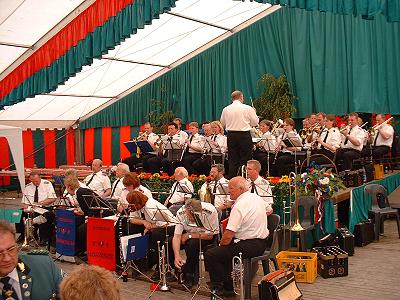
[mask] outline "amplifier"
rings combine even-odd
[[[375,238],[374,228],[374,224],[370,219],[357,224],[356,224],[354,229],[355,243],[356,246],[361,247],[365,246],[372,242]]]
[[[326,247],[317,247],[313,248],[313,251],[318,253],[318,274],[325,278],[343,277],[348,275],[348,254],[343,250],[338,247],[334,246],[328,246]]]
[[[348,253],[349,256],[353,256],[354,254],[354,245],[355,241],[354,240],[354,235],[345,227],[341,227],[343,228],[339,228],[338,231],[337,235],[339,240],[339,245],[341,249]]]

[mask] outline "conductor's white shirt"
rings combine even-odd
[[[234,241],[252,239],[265,239],[269,233],[267,226],[267,216],[265,212],[265,202],[257,195],[247,191],[239,196],[232,208],[226,229],[235,232],[234,237]]]
[[[259,119],[254,109],[250,106],[242,103],[238,100],[234,100],[232,103],[223,109],[220,120],[223,126],[229,131],[249,131],[253,127],[258,125]]]

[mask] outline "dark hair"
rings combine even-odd
[[[169,127],[170,126],[174,126],[176,130],[177,128],[178,130],[178,125],[177,124],[173,122],[170,122],[166,125]]]
[[[225,171],[225,169],[223,164],[214,164],[210,167],[213,168],[217,168],[218,172],[224,173]]]

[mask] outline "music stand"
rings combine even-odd
[[[177,142],[174,142],[172,138],[173,137],[168,137],[167,140],[163,140],[164,148],[163,148],[166,154],[166,156],[167,160],[171,162],[174,161],[178,161],[180,160],[182,155],[182,151],[184,151],[185,150],[181,148],[183,147]]]
[[[267,153],[267,176],[269,176],[270,172],[270,156],[271,152],[275,151],[274,146],[275,145],[271,145],[270,141],[274,141],[277,139],[270,137],[264,137],[266,138],[262,138],[257,142],[261,142],[263,141],[262,145],[261,145],[263,148]]]
[[[148,249],[149,235],[137,236],[137,234],[126,236],[120,237],[120,242],[122,250],[123,256],[124,261],[121,261],[121,263],[125,263],[123,271],[118,279],[122,277],[127,273],[129,269],[131,269],[137,272],[146,278],[150,281],[152,280],[139,269],[134,261],[142,259],[146,257]]]
[[[103,218],[103,212],[106,211],[114,213],[112,214],[117,214],[117,212],[112,205],[111,205],[104,199],[94,193],[91,195],[83,195],[83,199],[87,207],[90,211],[94,212],[98,211],[98,217]],[[93,215],[97,215],[97,213],[96,214]]]

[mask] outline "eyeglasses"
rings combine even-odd
[[[10,256],[15,256],[17,254],[18,250],[18,245],[15,245],[11,247],[0,252],[0,260],[4,259],[6,255],[6,254]]]

